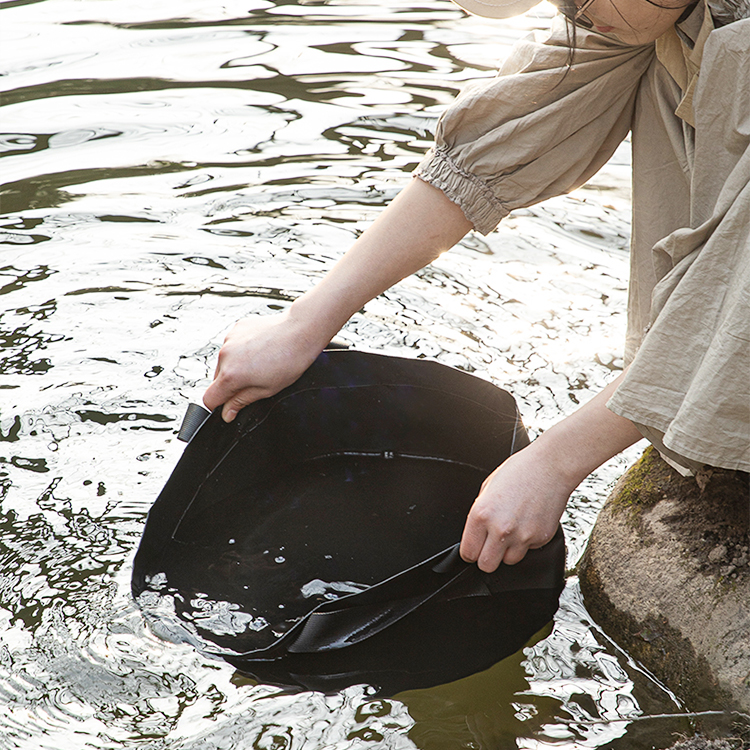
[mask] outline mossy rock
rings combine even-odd
[[[589,612],[614,640],[666,684],[692,709],[727,708],[750,711],[750,483],[746,473],[713,469],[698,477],[684,477],[667,465],[655,450],[648,448],[642,457],[618,482],[598,518],[579,568],[580,583]]]
[[[667,464],[653,447],[648,447],[638,461],[630,467],[620,480],[610,497],[609,501],[616,512],[629,511],[634,515],[647,508],[651,508],[666,497],[673,496],[688,497],[700,492],[695,478],[682,476]]]

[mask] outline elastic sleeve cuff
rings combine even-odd
[[[415,170],[414,175],[442,191],[446,197],[458,206],[477,231],[484,235],[490,234],[510,211],[503,203],[498,200],[488,186],[475,176],[462,169],[449,155],[447,149],[437,146],[430,149]]]

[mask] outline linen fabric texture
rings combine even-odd
[[[704,0],[685,20],[651,45],[626,45],[610,35],[577,28],[575,55],[570,66],[570,36],[563,19],[557,18],[547,39],[524,39],[501,67],[497,77],[473,85],[441,116],[434,144],[414,174],[443,191],[483,235],[491,232],[508,212],[572,190],[585,183],[608,159],[631,131],[633,175],[633,220],[627,333],[625,347],[626,377],[607,405],[611,410],[633,421],[669,462],[687,474],[705,465],[750,472],[750,19],[741,19],[716,29]]]

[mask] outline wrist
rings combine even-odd
[[[534,443],[538,443],[537,448],[547,465],[554,466],[564,486],[572,492],[583,479],[605,462],[643,437],[632,422],[611,412],[606,406],[606,402],[619,381],[619,377],[589,402],[542,434]]]
[[[310,352],[312,356],[317,356],[328,344],[339,331],[348,318],[337,316],[334,311],[326,307],[321,307],[317,300],[310,298],[312,292],[308,292],[295,300],[285,312],[286,321],[292,330],[292,334],[297,345]]]
[[[566,431],[564,421],[553,426],[543,433],[527,447],[534,450],[536,460],[546,473],[554,476],[561,489],[569,495],[595,467],[590,467],[590,462],[582,458],[580,448]]]

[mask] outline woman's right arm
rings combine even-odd
[[[508,211],[575,188],[601,166],[628,132],[638,81],[653,58],[653,45],[631,47],[581,31],[574,64],[570,69],[567,33],[563,24],[543,43],[524,41],[502,68],[503,75],[489,80],[456,102],[440,119],[435,147],[417,169],[417,178],[408,185],[316,287],[299,298],[284,314],[242,320],[230,331],[220,352],[214,381],[204,395],[204,402],[211,410],[223,404],[223,418],[229,422],[244,405],[278,392],[300,376],[356,310],[395,283],[431,262],[473,228],[487,234]]]
[[[230,331],[219,354],[214,380],[203,396],[206,407],[212,410],[223,404],[222,415],[227,422],[233,420],[239,410],[253,401],[273,395],[292,383],[306,370],[348,319],[368,301],[402,279],[425,266],[460,240],[473,227],[459,207],[449,200],[442,191],[418,179],[414,180],[397,196],[325,277],[312,289],[296,300],[286,312],[277,315],[243,319]]]

